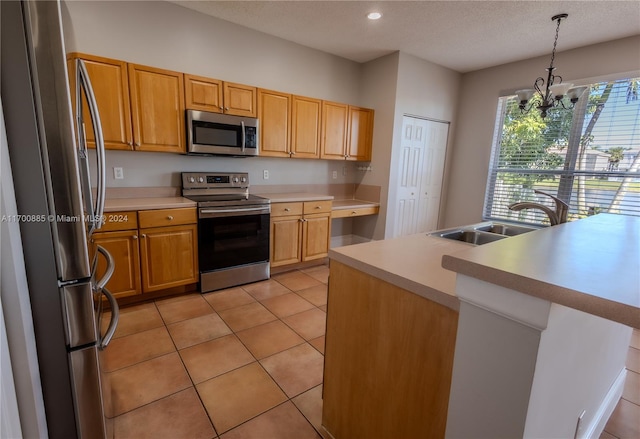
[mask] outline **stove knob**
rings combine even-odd
[[[246,177],[242,177],[241,180],[242,183],[244,183],[248,180],[247,179]]]
[[[195,183],[196,179],[195,181],[195,177],[189,177],[189,182],[191,183]]]
[[[233,179],[233,183],[238,183],[239,181],[238,177],[234,177]]]
[[[200,176],[202,177],[198,177],[198,182],[200,183],[204,183],[205,179],[204,181],[204,177]]]

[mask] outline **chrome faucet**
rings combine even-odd
[[[519,211],[523,209],[529,209],[529,208],[542,210],[548,216],[551,226],[552,226],[567,222],[569,206],[567,203],[552,195],[539,190],[534,190],[535,193],[550,197],[555,202],[555,210],[552,209],[542,204],[531,202],[520,202],[514,203],[508,206],[509,209],[515,211]]]

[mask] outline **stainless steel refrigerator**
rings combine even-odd
[[[108,383],[101,379],[100,358],[117,325],[118,310],[116,302],[104,287],[113,270],[113,259],[100,247],[90,262],[87,243],[92,233],[100,228],[105,196],[104,150],[98,113],[84,65],[80,61],[67,73],[59,1],[1,1],[0,6],[0,66],[1,96],[18,212],[17,217],[6,219],[20,223],[48,432],[51,438],[99,438],[107,436],[110,413]],[[96,136],[97,178],[91,181],[83,129],[91,122]],[[82,120],[81,108],[72,114],[70,92],[76,93],[76,102],[81,102],[81,92],[89,105],[92,120]],[[107,269],[101,279],[95,279],[96,257],[107,257]],[[111,308],[109,324],[102,325],[103,309],[108,302]],[[69,90],[68,74],[76,75],[77,90]]]

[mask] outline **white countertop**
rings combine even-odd
[[[330,195],[311,193],[300,192],[282,193],[258,193],[253,194],[255,195],[270,199],[272,203],[292,202],[321,201],[332,200],[335,198]]]
[[[454,309],[459,309],[459,301],[455,293],[456,272],[640,329],[640,218],[620,215],[602,214],[581,220],[546,228],[479,246],[444,239],[421,234],[331,249],[329,257],[405,289]]]
[[[546,228],[444,256],[442,265],[447,269],[488,282],[640,329],[640,218],[613,214],[601,214],[581,220]]]
[[[473,248],[470,244],[429,236],[425,233],[403,237],[335,248],[329,251],[329,257],[385,281],[455,310],[459,310],[459,301],[455,294],[455,273],[443,268],[441,264],[443,255],[466,249]]]
[[[181,208],[196,207],[198,203],[183,197],[149,197],[145,198],[119,198],[107,199],[105,202],[105,212],[124,211],[153,210],[158,209]]]

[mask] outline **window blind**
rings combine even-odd
[[[591,84],[572,109],[553,108],[543,120],[535,106],[529,113],[521,114],[516,96],[500,97],[499,101],[485,199],[483,217],[490,220],[507,220],[535,224],[548,224],[548,217],[539,209],[527,209],[515,212],[508,209],[509,204],[524,201],[540,203],[554,208],[553,200],[533,191],[538,190],[556,196],[569,204],[569,221],[603,212],[640,216],[640,101],[638,97],[639,77],[621,80]]]

